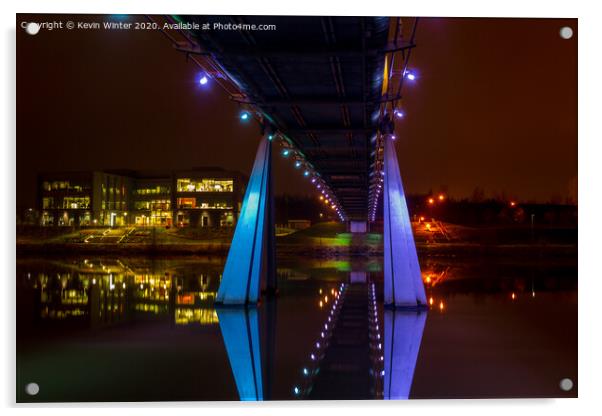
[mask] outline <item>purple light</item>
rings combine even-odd
[[[406,71],[405,76],[408,80],[413,81],[416,79],[416,75],[412,72],[410,71]]]
[[[199,82],[199,84],[202,85],[206,85],[208,82],[208,78],[206,74],[204,74],[200,77]]]
[[[401,111],[396,109],[394,113],[397,118],[403,118],[405,114]]]

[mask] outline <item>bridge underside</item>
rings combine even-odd
[[[383,68],[389,33],[389,18],[373,17],[217,16],[180,16],[178,20],[200,23],[241,23],[261,25],[276,24],[275,31],[200,30],[191,32],[200,46],[198,53],[207,54],[216,60],[246,95],[239,98],[241,102],[250,104],[267,114],[276,128],[285,133],[327,183],[336,195],[349,220],[368,220],[368,197],[370,165],[373,158],[371,140],[376,132],[379,105],[382,99]]]

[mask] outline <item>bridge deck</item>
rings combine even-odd
[[[246,95],[240,99],[258,108],[273,121],[276,127],[290,138],[294,145],[313,166],[336,195],[348,218],[366,220],[368,216],[368,194],[373,146],[371,139],[375,134],[383,82],[384,55],[393,48],[400,48],[404,45],[388,45],[390,18],[374,17],[225,16],[180,16],[179,20],[201,24],[207,22],[262,24],[275,24],[276,31],[194,30],[192,34],[200,48],[199,53],[210,55]]]

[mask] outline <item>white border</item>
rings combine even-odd
[[[1,154],[3,202],[0,206],[2,234],[2,304],[3,341],[2,346],[3,374],[0,378],[2,403],[12,413],[43,411],[40,406],[14,406],[14,265],[15,171],[16,167],[15,124],[15,13],[100,13],[249,14],[452,16],[515,17],[579,17],[579,213],[580,217],[579,296],[579,399],[557,400],[466,400],[414,401],[406,403],[352,402],[327,402],[315,403],[285,402],[254,404],[228,403],[190,403],[92,404],[85,414],[104,415],[108,408],[119,407],[111,412],[127,414],[163,415],[172,408],[179,413],[208,413],[281,414],[284,410],[287,414],[328,413],[363,414],[370,412],[399,412],[436,413],[442,415],[505,415],[525,412],[550,415],[587,414],[602,409],[599,390],[601,345],[598,299],[602,293],[600,266],[596,261],[600,243],[600,210],[602,206],[600,147],[602,132],[599,124],[602,92],[599,84],[602,73],[600,42],[602,35],[601,13],[595,1],[533,1],[519,0],[485,1],[456,0],[420,1],[383,1],[375,2],[304,0],[296,2],[256,0],[240,1],[164,0],[96,1],[66,0],[51,2],[47,0],[22,0],[15,4],[4,1],[0,3],[3,39],[0,69],[4,96],[0,102],[0,125],[3,131]],[[51,405],[43,412],[47,414],[81,414],[83,405]]]

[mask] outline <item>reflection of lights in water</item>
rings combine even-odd
[[[336,320],[335,312],[340,309],[340,305],[337,305],[337,298],[343,293],[344,285],[341,283],[340,293],[331,288],[319,289],[320,299],[319,301],[320,307],[324,306],[324,301],[328,301],[328,296],[321,296],[324,292],[328,292],[336,298],[326,317],[327,321],[324,323],[322,331],[320,330],[318,339],[314,345],[314,350],[309,355],[311,362],[307,367],[302,367],[300,371],[306,377],[301,381],[301,385],[293,385],[293,391],[296,396],[302,396],[311,390],[312,381],[314,376],[319,373],[319,364],[324,355],[324,351],[328,348],[328,343],[334,326],[327,323],[332,322],[333,318]]]

